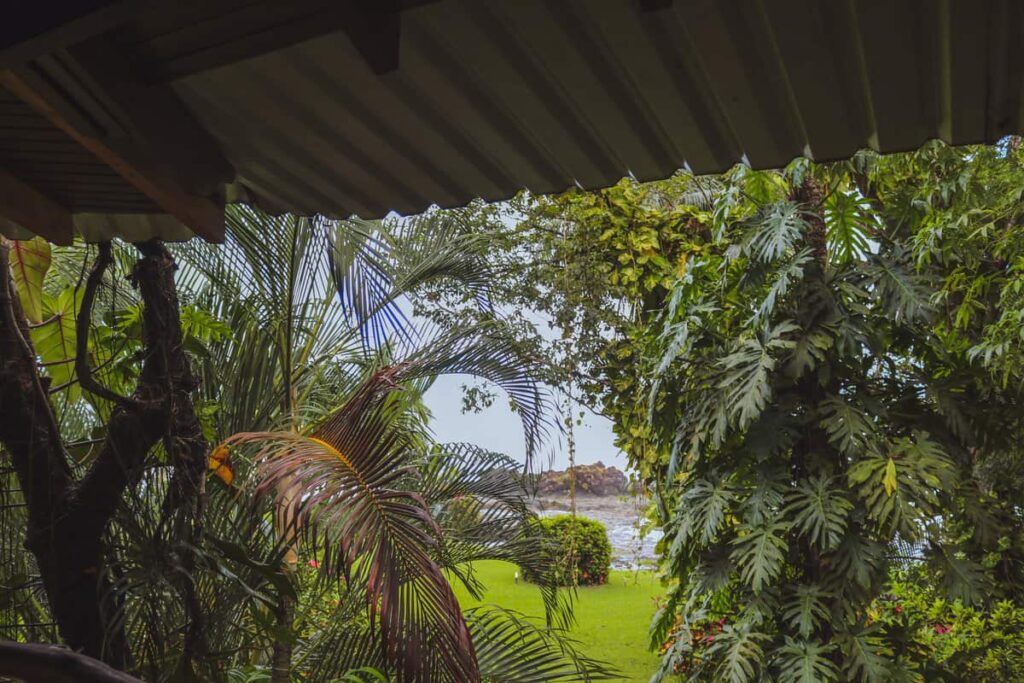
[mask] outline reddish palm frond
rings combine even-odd
[[[260,480],[258,497],[275,496],[281,503],[294,503],[298,509],[296,522],[303,536],[326,549],[320,570],[365,588],[372,622],[380,624],[381,648],[400,681],[478,680],[479,675],[469,632],[447,580],[429,553],[441,534],[421,497],[395,486],[411,465],[412,450],[403,430],[395,427],[395,417],[380,398],[380,390],[394,379],[387,372],[380,372],[309,437],[290,432],[242,433],[230,438],[226,444],[262,443],[255,460]],[[283,495],[293,496],[291,501],[281,499]]]

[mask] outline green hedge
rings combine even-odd
[[[1024,680],[1024,608],[1019,599],[995,601],[986,605],[966,606],[959,600],[951,601],[935,586],[934,579],[923,566],[896,573],[890,576],[889,592],[880,597],[872,604],[869,615],[876,626],[904,640],[908,658],[916,662],[925,681],[956,681],[986,683],[1019,683]]]
[[[575,555],[575,585],[593,585],[606,583],[611,561],[611,547],[606,528],[602,523],[588,518],[560,515],[553,517],[536,519],[530,531],[540,536],[538,540],[547,547],[547,555],[544,569],[520,565],[520,571],[525,579],[538,584],[541,579],[540,572],[549,572],[552,580],[559,585],[573,585],[571,568],[573,550]],[[575,545],[571,542],[575,535]]]

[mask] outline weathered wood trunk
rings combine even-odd
[[[0,441],[10,455],[28,508],[27,548],[36,559],[48,601],[63,640],[74,649],[123,669],[130,664],[131,654],[117,612],[118,602],[106,563],[103,535],[126,490],[136,485],[149,463],[149,451],[163,439],[175,465],[173,505],[181,505],[197,495],[205,467],[207,447],[189,395],[197,386],[184,351],[172,256],[160,242],[138,245],[142,255],[131,276],[142,297],[144,354],[139,380],[131,397],[119,397],[108,421],[104,443],[85,475],[76,480],[48,396],[48,380],[40,375],[24,317],[10,277],[6,246],[0,246]],[[101,246],[101,256],[89,284],[96,287],[109,260],[109,245]],[[78,378],[85,390],[101,391],[92,378]],[[88,305],[78,315],[91,316]]]

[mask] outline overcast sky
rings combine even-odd
[[[491,450],[508,454],[522,463],[526,457],[522,425],[518,417],[512,413],[504,396],[498,389],[499,398],[488,408],[479,413],[462,413],[462,384],[472,384],[472,378],[459,376],[440,377],[426,394],[426,401],[435,416],[432,425],[437,439],[442,442],[470,442]],[[595,416],[588,412],[583,425],[576,428],[576,460],[578,464],[589,464],[600,460],[606,465],[613,465],[625,471],[625,456],[614,447],[611,424],[607,419]],[[554,454],[554,469],[564,469],[568,463],[564,440],[553,434],[553,443],[545,447],[534,469],[549,469]]]

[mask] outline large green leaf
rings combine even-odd
[[[912,437],[903,437],[893,440],[887,453],[875,453],[854,463],[848,473],[848,482],[856,488],[867,505],[868,515],[882,527],[892,533],[898,532],[908,539],[915,539],[920,532],[918,520],[938,510],[940,492],[949,488],[954,466],[940,445],[931,439],[927,433],[916,431]]]
[[[823,644],[812,641],[802,640],[798,641],[787,637],[785,645],[778,650],[778,657],[780,664],[780,672],[779,681],[783,683],[820,683],[837,680],[839,676],[838,667],[828,658],[836,646],[829,644]]]
[[[726,518],[732,496],[728,480],[721,478],[711,480],[702,478],[695,481],[681,498],[679,507],[681,518],[680,533],[687,538],[695,538],[703,545],[711,541]]]
[[[732,556],[739,566],[741,577],[755,592],[759,592],[780,574],[788,543],[782,535],[786,530],[786,525],[775,523],[748,529],[732,542],[735,546]]]
[[[76,353],[76,334],[75,323],[78,309],[81,303],[82,291],[71,286],[55,297],[44,294],[42,300],[45,323],[32,329],[31,334],[34,347],[52,380],[53,388],[67,385],[71,398],[77,398],[79,391],[76,385],[70,384],[75,374],[74,362]]]
[[[870,211],[870,205],[866,199],[848,191],[837,191],[830,194],[825,200],[824,213],[827,231],[828,251],[831,258],[838,263],[845,263],[862,258],[868,253],[870,244],[868,238],[872,231],[877,229],[876,220]]]
[[[755,258],[764,262],[770,262],[782,256],[791,248],[806,228],[806,222],[801,207],[791,201],[780,201],[763,208],[750,223],[750,231],[746,246],[747,251]]]
[[[750,629],[749,624],[735,625],[729,624],[724,627],[709,650],[709,654],[720,658],[720,663],[715,672],[716,679],[730,683],[745,683],[758,680],[758,675],[763,665],[763,651],[760,643],[769,640],[767,635]]]
[[[802,535],[806,536],[821,550],[830,550],[839,544],[847,525],[847,517],[853,505],[834,484],[833,478],[816,476],[809,479],[801,480],[787,498],[786,513],[792,516],[795,525]]]
[[[51,253],[50,244],[43,238],[37,237],[31,240],[10,240],[10,268],[25,316],[32,323],[40,323],[43,319],[43,281],[51,263]]]
[[[891,679],[890,661],[888,657],[893,653],[887,648],[876,625],[857,632],[840,633],[838,639],[844,658],[843,668],[845,676],[850,680],[865,683],[880,683]]]
[[[830,614],[825,600],[830,598],[831,594],[815,585],[800,585],[787,602],[783,611],[783,617],[790,625],[798,631],[801,637],[808,638],[820,625],[828,620]]]

